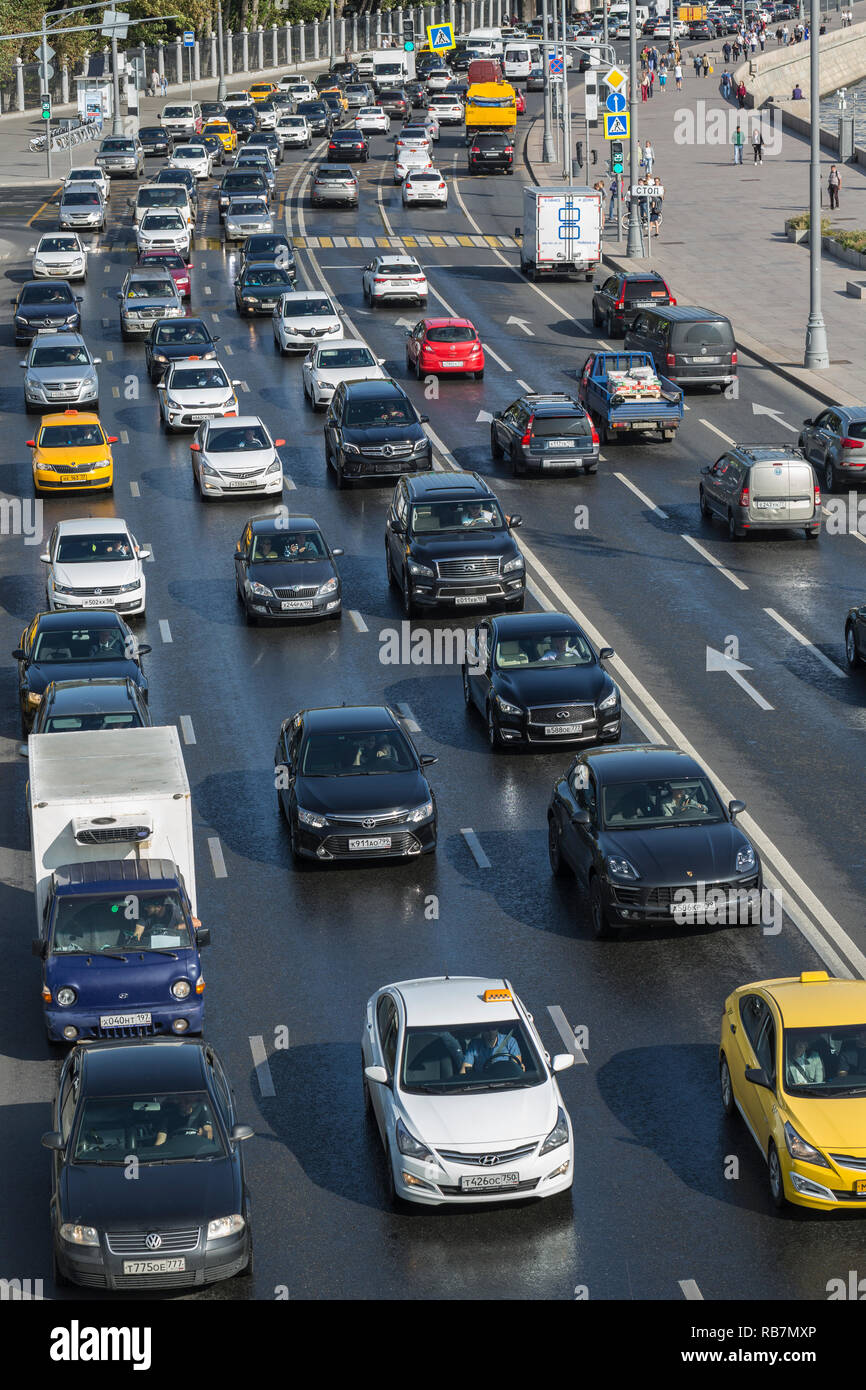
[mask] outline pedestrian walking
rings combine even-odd
[[[167,78],[164,73],[163,73],[160,79],[161,88],[161,92],[164,97],[167,95],[167,86],[168,88]]]
[[[739,109],[745,109],[747,91],[745,82],[741,80],[737,87],[737,100]]]
[[[720,86],[721,94],[725,100],[729,100],[732,92],[732,79],[730,74],[726,68],[722,75]]]
[[[776,30],[775,34],[777,46],[781,46],[782,42],[782,29],[780,25]]]
[[[740,46],[739,39],[735,38],[732,45],[733,58],[735,65],[738,60],[740,55]]]
[[[617,179],[615,174],[611,179],[609,187],[609,197],[608,220],[613,220],[615,213],[617,190]]]
[[[730,65],[732,51],[730,42],[726,41],[723,46],[723,53],[725,65]]]
[[[649,73],[649,89],[648,94],[651,100],[652,96],[653,98],[655,78],[655,71],[651,66]]]
[[[652,176],[655,157],[654,149],[649,139],[647,139],[644,146],[643,153],[643,163],[648,177]]]
[[[661,66],[659,73],[659,88],[661,95],[666,91],[667,73],[666,66]]]
[[[682,77],[683,77],[681,64],[678,61],[675,66],[674,73],[676,88],[678,91],[682,91]]]
[[[765,50],[765,34],[763,30],[759,33],[759,41],[760,47],[762,54]]]
[[[763,144],[764,144],[762,132],[760,126],[756,126],[753,132],[752,139],[754,164],[762,164],[763,160]]]
[[[696,53],[693,59],[694,72],[696,77],[700,76],[702,64],[701,56]]]
[[[649,90],[649,82],[647,74],[643,73],[641,80],[641,96],[642,102],[647,102]]]
[[[841,175],[836,165],[832,163],[828,177],[828,189],[830,206],[831,210],[839,208],[839,198],[841,186]]]
[[[789,41],[789,31],[787,23],[785,23],[782,29],[782,34],[783,46],[787,46]]]
[[[710,67],[708,55],[704,53],[701,58],[702,74],[705,79],[709,73]]]
[[[738,120],[732,141],[734,152],[734,164],[742,165],[743,161],[743,153],[744,137]]]
[[[150,92],[153,97],[157,96],[159,89],[159,82],[160,82],[158,70],[154,68],[151,73],[150,86]]]

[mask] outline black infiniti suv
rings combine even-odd
[[[394,380],[341,381],[335,392],[328,409],[324,430],[326,464],[335,471],[337,486],[342,488],[348,480],[372,477],[392,476],[432,469],[432,443],[422,427],[429,417],[420,416],[404,391]]]

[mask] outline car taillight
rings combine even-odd
[[[674,367],[676,363],[675,355],[671,353],[666,353],[666,367]]]
[[[625,301],[624,290],[622,295],[615,303],[614,307],[618,309],[624,308]]]
[[[412,278],[412,282],[417,284],[424,283],[424,276],[417,276]]]
[[[336,142],[331,141],[329,144],[329,150],[333,150],[337,149],[337,145]]]
[[[676,298],[672,296],[669,296],[669,304],[672,306],[676,306],[677,302]]]
[[[387,282],[387,277],[375,276],[373,283],[381,284]]]
[[[531,416],[528,422],[526,431],[521,439],[521,446],[528,446],[531,441],[531,431],[534,420],[534,416]]]
[[[513,146],[507,145],[505,148],[504,152],[508,154],[513,154]]]
[[[742,488],[738,503],[745,508],[748,508],[750,504],[750,497],[749,488],[746,486]]]
[[[819,485],[816,483],[814,487],[814,504],[817,511],[821,506],[821,494]]]
[[[592,443],[596,444],[600,443],[600,439],[594,423],[595,422],[590,421],[591,425],[592,435]]]
[[[445,184],[444,182],[440,182],[438,186],[440,190],[444,190],[445,188]]]
[[[471,154],[475,155],[480,153],[480,148],[476,146],[472,146],[470,150]]]
[[[847,437],[841,439],[841,447],[848,449],[862,449],[864,446],[864,441]]]
[[[737,354],[736,350],[731,353],[731,366],[737,366]]]

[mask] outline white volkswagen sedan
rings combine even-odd
[[[446,183],[441,173],[433,168],[408,173],[403,182],[402,191],[402,201],[404,206],[419,203],[433,203],[447,207],[448,192]]]
[[[391,1199],[434,1205],[551,1197],[572,1187],[574,1162],[572,1127],[554,1074],[571,1067],[576,1059],[568,1052],[549,1058],[532,1018],[507,980],[460,976],[403,981],[381,988],[368,1002],[361,1042],[365,1109],[374,1117],[386,1154],[386,1180]]]
[[[362,279],[362,288],[365,299],[373,306],[389,299],[415,301],[422,307],[426,307],[428,294],[428,283],[423,269],[415,259],[405,255],[393,254],[378,256],[365,267]]]
[[[146,584],[141,563],[150,557],[150,551],[139,546],[124,520],[112,517],[59,521],[53,530],[46,550],[39,559],[48,566],[46,592],[49,609],[55,611],[77,608],[111,608],[127,616],[143,616],[145,612]]]
[[[161,420],[169,432],[186,428],[194,429],[205,420],[238,415],[238,400],[234,389],[240,382],[229,378],[223,366],[217,362],[204,362],[185,359],[171,363],[156,388],[159,394]]]
[[[211,420],[200,424],[190,445],[193,474],[202,499],[247,493],[278,494],[283,491],[283,475],[282,464],[277,449],[285,444],[285,438],[273,439],[261,419],[255,416],[239,416],[235,419]]]
[[[462,125],[464,120],[464,108],[462,102],[455,96],[444,93],[432,97],[428,112],[436,120],[437,125],[446,124]]]
[[[322,293],[314,291],[292,291],[282,295],[273,313],[273,328],[275,343],[282,353],[306,350],[324,340],[341,339],[344,335],[344,325],[331,299]]]
[[[387,134],[390,130],[390,118],[381,106],[373,106],[371,107],[362,107],[358,112],[353,123],[356,129],[366,133],[383,132]]]
[[[65,178],[63,184],[63,190],[83,184],[94,185],[99,189],[104,201],[108,201],[110,195],[111,183],[110,177],[101,167],[94,165],[92,166],[77,166],[70,169]]]
[[[79,236],[73,232],[62,232],[43,235],[36,246],[28,249],[32,257],[32,273],[34,278],[46,278],[58,276],[66,280],[80,279],[85,281],[87,272],[87,252]]]
[[[207,149],[204,145],[193,143],[176,145],[166,167],[171,169],[188,170],[197,181],[209,178],[212,171],[212,158]]]
[[[335,343],[324,344],[312,348],[303,362],[302,371],[302,382],[305,397],[314,409],[327,406],[340,382],[372,379],[387,380],[387,374],[381,369],[384,359],[374,357],[369,348],[359,339],[344,338]]]

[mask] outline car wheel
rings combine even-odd
[[[395,578],[391,558],[390,548],[386,542],[385,553],[385,558],[386,578],[389,589],[395,587]]]
[[[825,488],[828,493],[833,493],[837,491],[839,481],[833,463],[829,457],[825,459],[824,472]]]
[[[699,503],[701,516],[709,522],[712,518],[711,510],[702,486],[699,490]]]
[[[422,370],[420,356],[414,361],[413,368],[416,377],[419,382],[422,378]]]
[[[56,1252],[52,1250],[52,1280],[56,1288],[63,1288],[71,1286],[71,1282],[63,1273],[58,1262]]]
[[[817,529],[806,528],[805,533],[806,539],[812,541],[817,540],[819,533]]]
[[[515,447],[512,447],[509,452],[509,462],[512,475],[516,477],[521,475],[523,471],[522,464],[519,458]]]
[[[427,296],[419,298],[418,304],[421,309],[426,309],[428,304],[428,300]]]
[[[563,878],[567,876],[567,867],[561,853],[559,833],[555,817],[551,814],[548,819],[548,852],[551,871],[554,877]]]
[[[584,465],[583,472],[585,476],[593,475],[597,473],[598,469],[598,464],[592,465]]]
[[[249,1255],[246,1263],[238,1272],[235,1278],[248,1278],[253,1276],[254,1270],[254,1251],[252,1241],[250,1237]]]
[[[737,533],[736,520],[732,511],[729,511],[728,516],[728,536],[730,541],[739,541],[742,537]]]
[[[491,751],[496,752],[502,747],[502,739],[497,724],[492,704],[488,702],[486,710],[486,724],[488,745]]]
[[[605,912],[600,884],[597,876],[593,876],[590,887],[590,913],[592,932],[596,940],[610,939],[611,934],[611,928]]]
[[[849,668],[853,670],[861,664],[861,658],[857,650],[853,625],[849,623],[846,627],[845,632],[845,643],[846,657]]]
[[[401,596],[403,612],[408,619],[415,617],[417,613],[417,607],[411,595],[408,574],[404,572],[401,585]]]
[[[476,381],[481,381],[484,377],[484,367],[474,373],[474,377]]]
[[[771,1201],[776,1211],[784,1208],[786,1200],[781,1164],[775,1144],[771,1140],[768,1150],[768,1175]]]
[[[597,328],[601,327],[602,320],[595,304],[593,302],[592,311],[592,325]]]
[[[346,480],[339,459],[335,459],[334,464],[335,479],[336,485],[339,490],[344,490],[346,487]]]
[[[726,1056],[722,1054],[719,1065],[719,1083],[723,1110],[726,1116],[732,1116],[735,1109],[730,1071]]]
[[[501,461],[504,456],[504,452],[493,428],[491,426],[491,454],[494,461]]]

